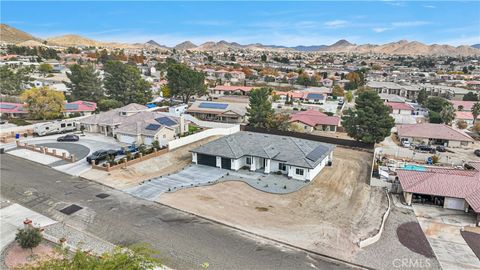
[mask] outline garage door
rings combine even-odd
[[[216,157],[214,156],[207,155],[201,154],[197,154],[197,163],[202,165],[206,165],[216,167]]]
[[[225,158],[222,157],[221,162],[221,167],[224,169],[231,169],[231,159]]]
[[[132,144],[132,143],[136,142],[136,136],[131,136],[123,134],[117,134],[117,137],[120,142],[128,144]]]

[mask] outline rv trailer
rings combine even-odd
[[[34,127],[34,133],[39,136],[43,136],[62,133],[75,131],[77,128],[76,121],[60,120],[58,121],[50,122],[42,124],[40,124]]]

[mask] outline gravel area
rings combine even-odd
[[[56,223],[46,227],[44,232],[45,238],[52,240],[57,239],[66,238],[66,245],[74,248],[91,251],[97,254],[102,254],[106,252],[110,252],[114,249],[114,245],[110,243],[99,238],[82,231],[76,229],[70,226],[63,223]]]
[[[412,210],[397,207],[392,205],[391,211],[386,221],[384,231],[379,241],[362,249],[357,255],[355,262],[367,266],[377,269],[383,269],[387,270],[394,269],[412,269],[412,264],[422,265],[422,269],[441,269],[439,264],[435,257],[430,258],[414,252],[402,244],[398,237],[397,232],[398,228],[403,224],[409,223],[413,223],[417,225],[423,238],[425,238],[419,226],[414,213]]]
[[[480,234],[468,231],[461,231],[461,234],[465,241],[479,259],[480,261]]]

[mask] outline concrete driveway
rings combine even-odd
[[[465,241],[461,235],[461,231],[462,227],[470,226],[474,226],[475,222],[475,217],[461,211],[457,210],[444,209],[436,206],[420,205],[414,205],[413,208],[419,222],[435,254],[443,269],[480,269],[480,261]]]
[[[137,186],[125,190],[125,192],[129,193],[137,197],[154,201],[163,193],[171,191],[175,191],[180,189],[202,185],[211,183],[216,181],[228,173],[228,170],[202,165],[191,165],[176,173],[155,178],[146,181]]]
[[[40,137],[28,138],[20,140],[21,142],[25,142],[39,146],[45,146],[51,148],[59,149],[67,153],[75,155],[77,161],[73,163],[70,163],[54,157],[52,157],[28,150],[20,149],[15,150],[14,145],[6,148],[8,153],[24,158],[47,165],[55,169],[71,175],[77,176],[91,169],[91,165],[86,162],[86,157],[97,150],[120,149],[122,145],[113,138],[97,134],[90,134],[88,133],[84,136],[80,136],[80,140],[77,142],[57,142],[56,139],[61,136],[64,136],[62,134]],[[29,151],[28,155],[25,155],[25,151]]]

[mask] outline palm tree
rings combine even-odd
[[[476,102],[472,107],[471,111],[473,116],[473,124],[475,124],[477,118],[480,114],[480,102]]]
[[[455,110],[451,104],[446,104],[448,105],[445,105],[440,113],[441,118],[444,123],[448,125],[452,125],[451,124],[455,118]]]

